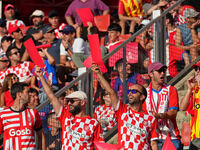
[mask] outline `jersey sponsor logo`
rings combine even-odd
[[[33,132],[29,129],[26,128],[21,130],[10,129],[9,134],[11,136],[16,136],[27,135],[31,135],[32,133]]]
[[[126,125],[132,133],[140,134],[144,133],[142,134],[146,134],[146,130],[142,129],[141,128],[136,126],[132,124],[127,122]]]

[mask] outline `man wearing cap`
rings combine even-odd
[[[171,140],[175,147],[179,150],[181,149],[181,145],[178,127],[177,128],[176,118],[177,112],[179,109],[178,96],[176,88],[170,85],[165,84],[166,72],[167,66],[166,66],[159,62],[155,62],[151,64],[150,64],[148,68],[148,73],[151,79],[150,85],[147,89],[147,93],[148,95],[144,104],[143,105],[143,109],[153,113],[153,115],[157,118],[158,122],[157,132],[159,133],[159,137],[158,144],[159,150],[161,150],[164,142],[167,136],[167,134],[170,134]]]
[[[82,63],[83,63],[85,59],[89,56],[90,53],[86,43],[82,38],[75,38],[76,36],[76,31],[74,27],[70,25],[66,25],[60,32],[64,33],[63,34],[62,43],[65,49],[64,50],[66,51],[61,50],[61,59],[64,63],[66,61],[66,57],[68,54],[68,60],[70,60],[69,56],[70,57],[72,58],[73,62],[76,66],[76,67],[81,68],[79,67],[84,67]],[[65,54],[65,58],[64,56]]]
[[[9,30],[11,24],[12,25],[17,25],[19,27],[24,27],[25,25],[23,21],[21,20],[19,20],[15,19],[15,10],[13,9],[15,9],[14,5],[10,4],[7,4],[4,9],[4,13],[7,25],[6,28],[7,26],[7,30]]]
[[[176,38],[175,45],[179,48],[184,50],[189,51],[189,52],[191,56],[191,61],[194,61],[197,57],[199,55],[198,53],[198,49],[200,45],[199,43],[200,41],[200,19],[198,19],[199,15],[199,11],[198,13],[195,9],[190,8],[186,8],[183,13],[183,18],[184,18],[186,23],[179,25],[176,32]],[[183,42],[183,46],[182,44]]]
[[[48,15],[48,20],[51,26],[51,27],[55,29],[54,31],[56,35],[56,38],[61,39],[62,35],[62,33],[60,33],[60,29],[61,30],[67,25],[64,23],[63,22],[60,26],[59,19],[59,15],[57,11],[55,10],[51,10]]]
[[[3,84],[4,79],[6,75],[6,71],[9,65],[9,61],[8,58],[7,58],[5,53],[0,53],[0,84]]]
[[[44,89],[52,104],[55,112],[62,126],[62,149],[85,149],[90,150],[94,149],[94,141],[103,141],[103,135],[102,130],[100,124],[97,120],[92,118],[89,116],[87,116],[85,111],[86,109],[87,97],[85,93],[81,91],[77,91],[70,94],[70,95],[66,96],[66,100],[68,105],[67,109],[63,106],[62,106],[57,97],[56,97],[51,89],[45,80],[41,68],[37,67],[36,66],[36,71],[35,71],[38,77],[39,77]]]
[[[43,27],[44,22],[43,24],[43,22],[45,18],[44,17],[44,12],[41,10],[36,10],[31,14],[30,18],[31,22],[32,20],[33,26],[28,29],[26,33],[26,35],[32,35],[35,40],[37,40],[41,39],[43,35],[41,30]]]
[[[17,48],[20,53],[20,55],[21,61],[25,61],[29,59],[29,57],[28,52],[27,52],[23,42],[23,35],[21,30],[18,26],[14,25],[11,25],[8,31],[10,35],[14,40],[11,45],[15,47],[17,47]]]
[[[185,111],[187,111],[190,115],[191,113],[191,122],[190,120],[191,126],[191,141],[196,140],[200,143],[200,125],[199,127],[200,119],[200,114],[199,116],[200,108],[200,100],[199,102],[200,96],[200,89],[199,91],[200,83],[200,62],[198,62],[192,66],[196,73],[187,80],[187,84],[188,88],[187,91],[180,104],[180,110]],[[200,148],[200,144],[199,147],[197,148]]]
[[[145,101],[147,95],[147,91],[146,90],[142,85],[138,84],[131,85],[128,90],[128,99],[129,105],[123,103],[119,101],[118,97],[115,92],[111,87],[110,85],[103,76],[99,69],[99,68],[96,64],[92,64],[92,70],[97,76],[99,81],[109,95],[111,100],[112,106],[114,108],[116,117],[117,117],[118,123],[118,144],[124,148],[124,150],[136,150],[149,149],[156,150],[158,149],[157,144],[158,135],[156,131],[157,123],[156,118],[152,114],[142,110],[142,105]]]

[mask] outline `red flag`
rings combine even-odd
[[[102,58],[100,46],[98,34],[91,34],[93,35],[88,35],[88,39],[90,46],[91,53],[92,59],[93,62],[98,65],[102,73],[103,73],[107,72],[107,68],[105,66]]]
[[[95,148],[97,150],[120,150],[121,149],[122,150],[124,148],[122,146],[114,144],[110,144],[101,142],[94,142]]]
[[[83,23],[83,24],[86,28],[88,26],[87,23],[88,22],[92,22],[93,26],[95,26],[94,19],[94,17],[90,8],[81,8],[76,10],[80,18]]]
[[[164,144],[162,148],[162,150],[170,150],[168,149],[172,150],[176,150],[176,149],[172,142],[171,143],[171,138],[168,132],[167,138],[165,140]]]
[[[26,47],[28,53],[35,65],[36,65],[41,68],[44,68],[45,66],[45,65],[36,48],[34,43],[32,39],[31,38],[29,39],[28,40],[24,42],[24,46]]]
[[[110,15],[103,15],[101,16],[94,16],[94,21],[99,31],[106,32],[108,28],[108,27],[110,24]]]

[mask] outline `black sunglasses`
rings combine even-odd
[[[10,79],[14,80],[19,79],[18,77],[14,77],[14,76]]]
[[[200,67],[196,66],[194,67],[195,71],[200,70]]]
[[[67,105],[69,102],[72,104],[76,101],[81,101],[79,100],[70,99],[66,100]]]
[[[162,68],[158,70],[155,70],[160,73],[162,73],[160,72],[166,73],[166,68]]]
[[[128,90],[127,92],[129,95],[130,91],[132,94],[138,93],[137,92],[141,94],[143,93],[135,89],[131,89],[133,90]]]
[[[20,52],[18,51],[11,54],[12,55],[16,55]]]

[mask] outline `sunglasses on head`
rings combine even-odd
[[[200,70],[200,67],[196,66],[194,67],[195,71]]]
[[[131,89],[133,90],[129,90],[127,91],[129,95],[130,91],[132,94],[138,93],[137,92],[141,94],[143,94],[141,92],[135,89]]]

